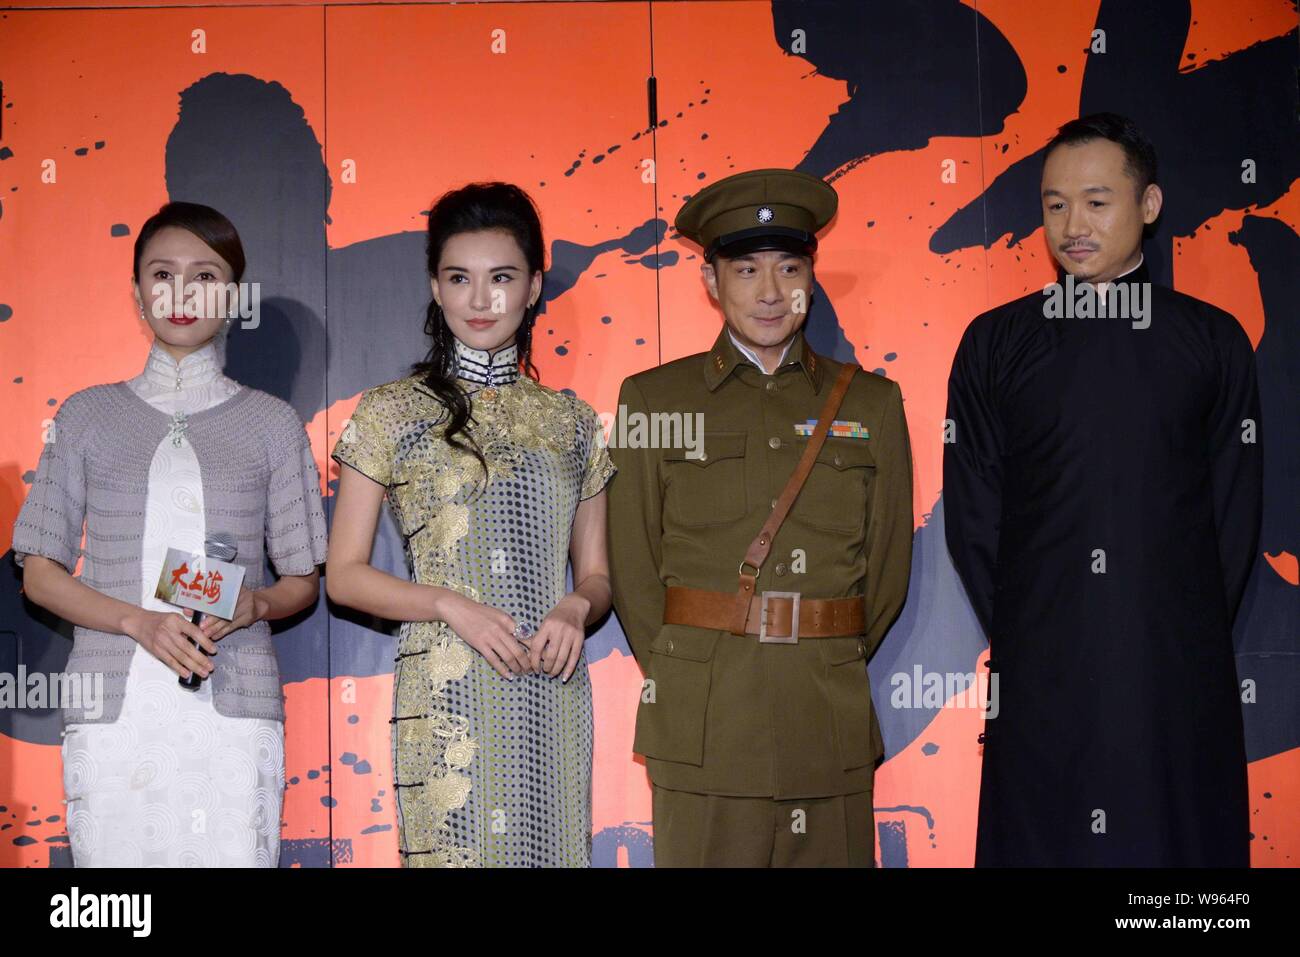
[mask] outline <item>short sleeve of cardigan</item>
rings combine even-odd
[[[348,465],[379,484],[387,486],[390,481],[396,445],[396,416],[387,397],[389,390],[383,386],[363,392],[351,417],[346,420],[331,457],[341,464]]]
[[[608,452],[602,424],[597,414],[587,403],[583,402],[580,407],[585,426],[584,431],[587,444],[586,465],[579,498],[584,500],[598,494],[606,486],[617,470]]]
[[[284,433],[277,437],[272,453],[277,464],[273,469],[268,490],[266,530],[267,554],[278,575],[307,575],[327,558],[327,529],[322,503],[320,474],[307,434],[296,412],[289,408]]]
[[[17,565],[23,566],[27,555],[37,555],[59,562],[70,574],[74,573],[81,551],[82,534],[86,509],[86,485],[83,443],[87,433],[84,427],[81,396],[73,395],[63,403],[44,433],[44,444],[30,490],[15,522],[12,547]]]

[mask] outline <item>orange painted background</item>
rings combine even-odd
[[[0,14],[0,552],[10,549],[13,524],[41,449],[43,423],[72,391],[138,374],[151,340],[130,299],[131,247],[137,227],[168,198],[221,203],[176,191],[181,92],[225,76],[254,78],[258,93],[296,107],[310,160],[328,175],[315,246],[276,232],[247,276],[272,289],[322,282],[303,353],[320,361],[321,381],[297,382],[294,400],[307,424],[329,497],[338,467],[327,456],[362,387],[398,377],[419,356],[387,348],[422,323],[422,315],[384,305],[403,301],[397,284],[424,281],[385,258],[388,240],[416,241],[435,196],[468,180],[505,179],[527,188],[540,205],[551,255],[546,312],[538,319],[534,356],[544,384],[571,390],[611,414],[624,376],[709,347],[721,323],[700,282],[696,252],[667,227],[686,196],[732,171],[824,161],[841,205],[817,258],[824,335],[902,385],[914,453],[918,542],[939,500],[946,375],[961,332],[975,314],[1051,281],[1055,270],[1039,229],[1021,236],[991,232],[943,253],[932,248],[941,228],[971,204],[995,204],[990,187],[1078,112],[1088,79],[1089,35],[1106,11],[1100,1],[933,3],[933,23],[966,25],[971,43],[997,40],[1023,71],[1025,91],[1001,116],[983,116],[1003,78],[972,73],[955,79],[950,97],[970,104],[970,129],[930,128],[919,109],[908,137],[852,119],[862,82],[815,65],[817,44],[853,45],[859,38],[810,32],[803,56],[785,28],[799,20],[798,4],[735,2],[172,6],[144,9],[116,3]],[[392,669],[348,669],[356,649],[340,644],[335,617],[323,612],[302,627],[324,635],[331,654],[308,659],[294,634],[276,641],[286,673],[288,774],[283,833],[288,865],[397,865],[388,736]],[[885,729],[889,755],[876,780],[878,847],[885,865],[968,866],[973,858],[979,774],[979,711],[950,707]],[[650,862],[650,787],[630,742],[641,677],[613,618],[589,643],[596,726],[593,832],[596,864],[634,866]],[[1258,346],[1270,324],[1297,318],[1271,314],[1248,229],[1300,230],[1296,158],[1258,157],[1292,165],[1282,188],[1216,211],[1189,234],[1169,237],[1173,285],[1233,312]],[[58,745],[49,740],[51,715],[15,715],[0,738],[0,866],[66,864]],[[1285,0],[1199,0],[1191,3],[1177,78],[1220,78],[1240,56],[1262,57],[1271,41],[1295,45],[1296,5]],[[1290,727],[1251,752],[1253,859],[1256,866],[1293,866],[1300,857],[1300,727],[1293,709],[1261,720]],[[953,573],[932,543],[915,566],[908,610],[892,636],[895,669],[910,669],[909,648],[951,637],[960,671],[975,671],[986,653],[967,609],[927,600]],[[235,185],[258,150],[271,170],[302,143],[235,122],[186,156],[186,182]],[[0,623],[0,663],[20,660],[40,636],[15,598]],[[1279,599],[1295,609],[1297,543],[1266,555]],[[232,341],[251,367],[274,370],[280,342],[273,328]],[[914,77],[877,76],[906,118]],[[929,61],[932,36],[912,32],[918,76],[945,72]],[[303,203],[290,178],[267,187],[276,201]],[[657,77],[657,126],[648,123],[646,80]],[[361,300],[373,306],[341,316],[332,304]],[[1295,124],[1291,115],[1259,112],[1258,123]],[[360,384],[338,392],[340,367]],[[1189,160],[1166,149],[1163,169]],[[11,561],[0,576],[16,592]],[[352,299],[339,289],[366,282]],[[356,262],[375,264],[359,280]]]

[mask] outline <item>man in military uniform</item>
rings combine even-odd
[[[703,448],[612,447],[619,471],[609,490],[609,542],[615,608],[645,677],[633,749],[646,757],[651,782],[657,866],[873,866],[872,774],[884,748],[873,712],[866,663],[905,602],[913,532],[910,446],[899,387],[887,378],[854,368],[828,434],[791,506],[786,489],[827,401],[839,384],[841,364],[813,353],[802,333],[811,296],[816,235],[836,213],[837,195],[819,178],[788,170],[765,169],[729,176],[691,197],[676,217],[677,232],[704,248],[702,276],[726,321],[711,349],[631,376],[620,390],[620,416],[703,413]]]

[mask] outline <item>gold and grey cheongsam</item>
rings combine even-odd
[[[365,391],[332,456],[386,487],[386,497],[403,536],[413,581],[449,589],[503,611],[535,631],[566,592],[566,571],[572,526],[579,501],[600,492],[614,473],[596,413],[587,403],[518,374],[516,346],[510,345],[491,355],[456,342],[458,382],[473,399],[469,430],[487,461],[488,475],[473,454],[452,448],[443,437],[447,410],[416,375]],[[393,758],[400,851],[405,866],[589,866],[591,837],[592,704],[585,652],[568,683],[539,673],[504,678],[444,622],[405,622],[401,628],[394,677]]]

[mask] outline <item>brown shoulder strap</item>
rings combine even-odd
[[[818,421],[799,462],[758,535],[750,545],[739,567],[739,586],[732,615],[731,634],[745,635],[749,607],[759,571],[769,552],[775,537],[812,469],[813,464],[825,441],[835,414],[838,410],[854,375],[860,368],[856,363],[845,363],[842,368],[821,411]],[[752,574],[745,571],[746,564],[753,568]]]

